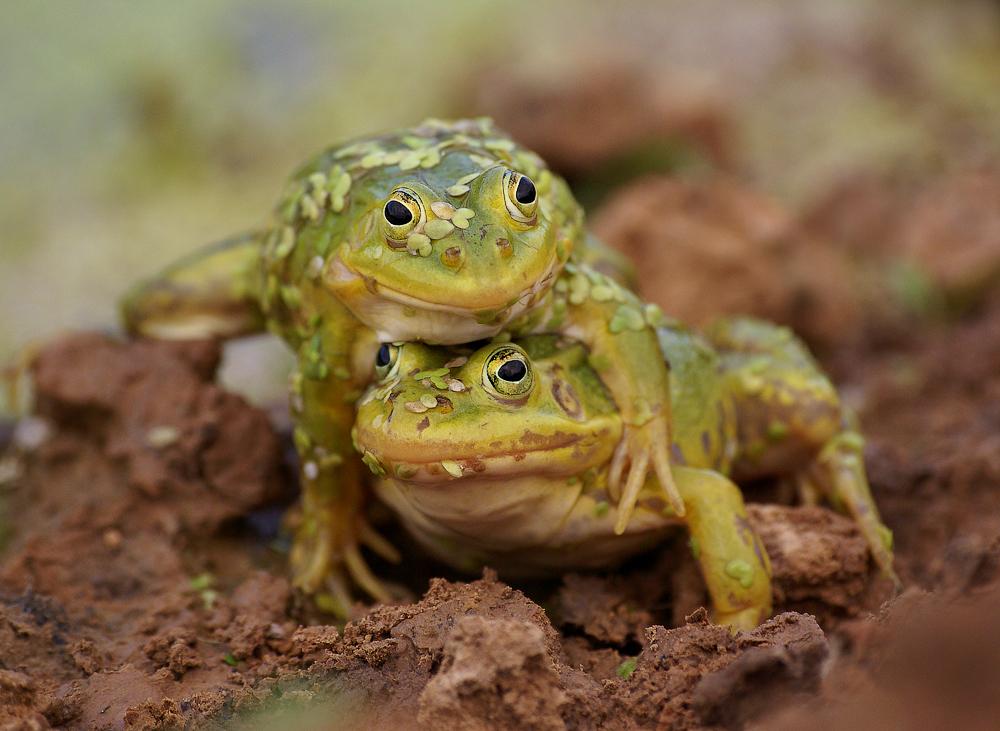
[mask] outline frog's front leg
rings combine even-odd
[[[302,491],[301,519],[295,533],[291,557],[294,585],[309,593],[327,590],[334,598],[338,613],[346,613],[352,602],[352,582],[378,601],[389,601],[391,595],[370,570],[360,552],[360,546],[365,545],[388,560],[400,560],[395,549],[368,524],[364,512],[367,495],[364,466],[352,446],[351,434],[354,418],[354,403],[364,383],[377,344],[370,333],[355,333],[354,337],[325,337],[321,331],[299,345],[299,369],[292,375],[292,411],[296,423],[294,439],[299,456]]]
[[[662,316],[655,306],[642,304],[637,297],[606,276],[580,264],[568,264],[552,290],[531,317],[530,329],[536,332],[559,332],[584,342],[590,351],[590,362],[607,386],[620,412],[624,425],[623,436],[614,455],[609,473],[609,490],[618,497],[618,521],[614,529],[619,535],[625,531],[649,469],[653,469],[663,492],[678,516],[685,513],[684,504],[673,481],[668,450],[672,441],[669,374],[655,330]]]
[[[752,629],[769,616],[772,608],[771,568],[769,558],[759,537],[748,522],[741,492],[729,479],[714,471],[684,467],[675,467],[675,481],[687,507],[687,522],[692,553],[698,562],[712,601],[715,622],[737,629]]]

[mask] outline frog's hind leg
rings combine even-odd
[[[863,533],[875,561],[888,578],[899,584],[892,567],[891,532],[882,523],[865,474],[862,449],[863,441],[835,389],[802,342],[786,328],[750,318],[726,318],[716,322],[704,333],[719,353],[727,383],[736,408],[739,451],[732,469],[736,480],[768,476],[792,476],[807,502],[823,497],[837,509],[850,515]]]
[[[752,629],[769,616],[772,608],[771,566],[767,553],[759,537],[749,524],[741,492],[735,484],[724,476],[714,471],[674,466],[675,481],[687,508],[685,520],[690,534],[690,547],[698,562],[713,604],[715,621],[737,629]]]
[[[893,568],[892,531],[881,522],[868,482],[863,459],[863,439],[857,431],[844,430],[833,436],[823,447],[814,461],[798,475],[800,487],[806,491],[823,495],[839,511],[850,515],[859,527],[879,568],[899,588],[901,583]]]
[[[264,331],[264,318],[259,303],[260,258],[262,234],[249,233],[219,242],[178,261],[157,275],[133,287],[122,300],[121,313],[124,326],[130,333],[164,339],[227,338]]]

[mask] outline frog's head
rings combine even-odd
[[[514,343],[492,343],[476,350],[436,347],[415,343],[382,346],[376,358],[377,381],[361,399],[355,430],[356,446],[372,469],[402,480],[427,483],[468,477],[573,476],[608,461],[621,433],[621,420],[603,384],[588,363],[585,349],[577,344],[567,345],[554,336],[537,336]]]
[[[532,305],[551,285],[568,257],[582,225],[582,213],[563,180],[549,172],[537,156],[519,147],[485,120],[467,120],[450,124],[431,120],[416,128],[338,148],[299,173],[302,181],[325,167],[328,184],[348,173],[350,182],[339,212],[325,211],[298,233],[300,239],[320,240],[327,234],[330,255],[325,259],[324,281],[357,317],[387,341],[419,340],[438,343],[462,343],[496,335],[505,323]]]

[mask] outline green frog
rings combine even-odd
[[[622,425],[608,482],[634,498],[652,468],[666,499],[680,515],[685,508],[669,471],[669,377],[656,342],[657,309],[641,303],[620,281],[621,261],[585,233],[583,213],[564,182],[533,153],[517,145],[486,118],[448,122],[433,119],[409,129],[364,138],[323,151],[294,173],[267,229],[234,238],[194,254],[133,289],[123,300],[123,320],[131,333],[164,338],[234,337],[267,329],[281,337],[298,355],[290,386],[295,442],[301,461],[302,509],[291,556],[295,584],[308,592],[328,588],[340,597],[358,586],[377,599],[388,600],[389,594],[367,567],[358,547],[364,544],[390,558],[396,553],[363,519],[364,468],[350,444],[355,402],[371,378],[370,362],[382,344],[415,341],[451,345],[510,334],[558,333],[584,341],[617,407]]]
[[[558,336],[539,335],[470,348],[443,348],[414,343],[382,346],[376,358],[377,380],[359,402],[354,443],[377,478],[376,493],[399,515],[409,531],[439,559],[468,571],[486,563],[511,576],[607,567],[658,542],[679,525],[687,526],[691,549],[705,579],[717,621],[738,628],[756,627],[771,611],[770,565],[766,551],[748,522],[741,493],[735,482],[767,475],[793,478],[802,488],[852,515],[867,539],[876,562],[893,578],[891,536],[880,520],[866,480],[859,437],[831,385],[803,345],[785,328],[752,319],[725,319],[700,336],[674,324],[657,330],[662,351],[671,368],[673,478],[686,508],[681,516],[665,498],[655,475],[645,480],[635,501],[626,502],[609,476],[623,425],[619,410],[584,344]]]

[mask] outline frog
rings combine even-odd
[[[355,402],[371,379],[370,361],[384,343],[420,342],[451,345],[492,338],[506,332],[516,336],[549,332],[585,341],[619,409],[623,421],[610,482],[635,497],[650,470],[656,471],[666,499],[681,513],[685,507],[672,481],[669,450],[669,375],[659,354],[655,327],[662,312],[640,301],[629,287],[621,259],[586,231],[583,211],[561,177],[485,118],[450,121],[429,119],[414,127],[355,139],[323,150],[294,172],[267,226],[199,250],[132,288],[121,301],[122,320],[128,334],[160,338],[232,338],[267,331],[279,336],[297,355],[289,389],[302,495],[290,556],[294,585],[308,593],[322,592],[343,601],[357,589],[383,602],[392,595],[367,566],[362,547],[395,561],[399,554],[363,517],[368,494],[363,464],[351,448]]]
[[[609,476],[622,425],[620,412],[584,344],[555,334],[489,342],[475,349],[413,344],[383,346],[375,364],[376,378],[359,403],[353,439],[375,476],[375,492],[430,555],[468,573],[487,565],[511,577],[552,575],[569,570],[603,570],[653,546],[684,526],[711,600],[713,620],[736,629],[753,628],[772,611],[771,566],[765,547],[749,522],[738,482],[768,476],[794,480],[855,518],[877,564],[894,579],[890,533],[881,522],[865,476],[860,437],[836,391],[803,344],[787,328],[748,318],[721,319],[701,334],[669,321],[658,329],[658,340],[671,372],[673,478],[687,509],[682,516],[664,498],[655,474],[648,475],[635,502],[625,503]]]

